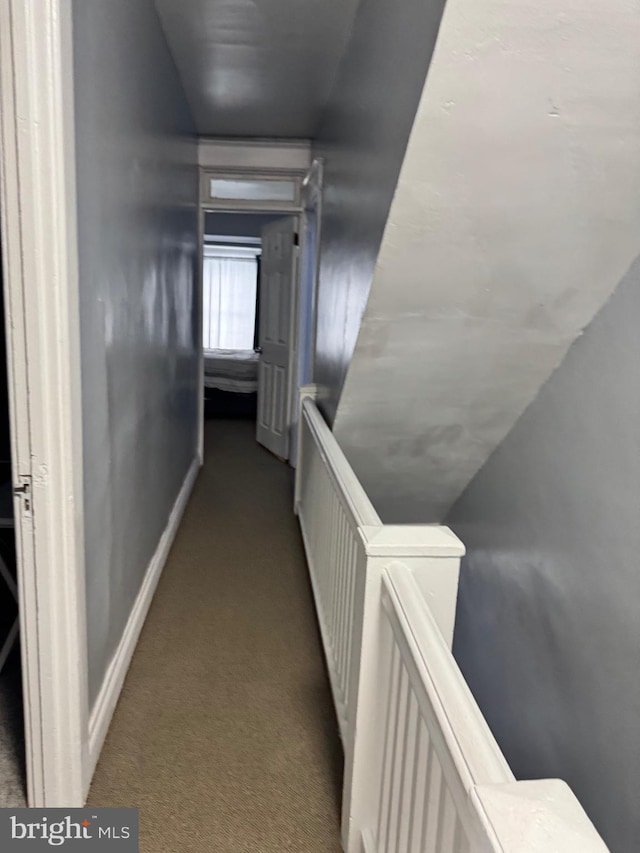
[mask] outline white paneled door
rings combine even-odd
[[[260,279],[259,314],[259,344],[261,348],[259,371],[257,429],[257,441],[284,461],[289,457],[292,368],[295,362],[295,332],[294,325],[295,285],[297,277],[297,217],[286,217],[270,223],[262,230],[262,255]]]

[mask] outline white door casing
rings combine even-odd
[[[292,383],[295,379],[296,352],[295,341],[296,292],[298,258],[297,239],[297,217],[287,217],[269,224],[262,230],[262,250],[259,305],[259,344],[262,350],[259,367],[257,424],[256,434],[257,441],[280,458],[288,459],[290,446],[290,422]]]
[[[291,444],[289,458],[290,464],[295,467],[297,461],[299,396],[300,388],[313,382],[314,374],[316,331],[316,299],[321,231],[323,158],[315,158],[303,182],[302,188],[303,208],[299,229],[300,237],[298,281],[296,286],[297,298],[295,345],[297,355],[292,387],[290,414],[291,426]]]
[[[72,57],[71,0],[0,0],[0,175],[4,285],[14,486],[31,484],[28,506],[24,495],[14,499],[23,679],[28,804],[34,807],[83,805],[88,783],[88,699],[83,526],[81,404]]]
[[[302,331],[302,339],[298,346],[298,388],[313,382],[314,376],[316,333],[316,308],[321,236],[324,158],[315,157],[304,180],[302,189],[304,226],[301,230],[300,294],[299,303],[300,318],[297,323]],[[296,412],[298,401],[296,393]]]

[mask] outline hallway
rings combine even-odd
[[[297,522],[292,511],[293,471],[255,443],[253,422],[220,420],[205,422],[205,460],[141,636],[91,788],[88,803],[94,806],[137,806],[140,810],[140,837],[142,853],[210,853],[268,853],[287,850],[297,853],[338,853],[341,754],[328,682],[326,677]]]

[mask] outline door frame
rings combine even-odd
[[[31,484],[30,506],[19,496],[14,497],[24,702],[28,806],[83,806],[90,780],[87,640],[83,525],[83,482],[79,306],[76,211],[71,0],[0,0],[0,186],[13,478],[14,485]]]
[[[290,414],[291,431],[290,454],[290,463],[294,468],[297,463],[299,400],[299,390],[313,381],[315,376],[315,360],[317,332],[317,297],[320,262],[320,250],[322,231],[322,201],[324,158],[314,158],[302,183],[302,209],[299,228],[301,238],[298,263],[297,302],[295,320],[295,341],[296,347],[295,382],[291,385]],[[308,239],[308,221],[312,213],[315,218],[315,230],[313,244]],[[303,369],[304,360],[302,356],[302,349],[307,353],[310,375],[306,375]],[[308,340],[302,333],[305,329],[306,310],[310,315]],[[307,270],[311,271],[310,281],[305,280]],[[314,252],[312,257],[306,258],[310,251]]]
[[[199,243],[199,274],[198,313],[201,332],[202,328],[202,307],[205,217],[207,213],[292,215],[298,217],[298,233],[300,238],[292,306],[292,357],[289,381],[288,397],[289,427],[295,425],[297,418],[297,390],[299,386],[298,355],[300,289],[303,285],[301,257],[305,250],[304,241],[306,212],[309,207],[309,199],[317,197],[318,229],[316,247],[315,273],[311,303],[313,312],[312,325],[313,333],[310,341],[305,343],[311,348],[310,357],[313,365],[315,348],[317,271],[318,267],[321,207],[322,173],[322,159],[316,158],[307,170],[291,169],[268,169],[255,167],[235,168],[204,166],[200,168]],[[215,203],[206,195],[206,176],[216,176],[250,180],[257,177],[279,179],[291,178],[300,181],[300,193],[296,202],[272,204],[245,200],[234,200],[233,204]],[[204,458],[204,350],[200,333],[200,350],[199,379],[201,389],[198,450],[201,464]],[[290,464],[295,465],[296,434],[290,440]]]
[[[311,338],[308,344],[310,354],[311,374],[315,373],[315,357],[317,333],[317,299],[320,264],[320,249],[322,233],[324,158],[316,157],[312,162],[308,172],[303,181],[302,192],[303,207],[302,222],[306,232],[306,220],[312,211],[316,221],[315,234],[315,256],[311,260],[309,267],[313,270],[312,279],[308,286],[309,290],[311,314]],[[309,248],[304,236],[301,245],[301,266]],[[307,383],[304,376],[299,376],[301,386]]]

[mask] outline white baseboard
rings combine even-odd
[[[147,569],[142,585],[135,602],[118,646],[108,668],[89,720],[89,750],[88,775],[85,781],[85,792],[87,792],[134,652],[151,603],[201,464],[199,454],[193,461],[189,469],[170,515],[165,529]]]

